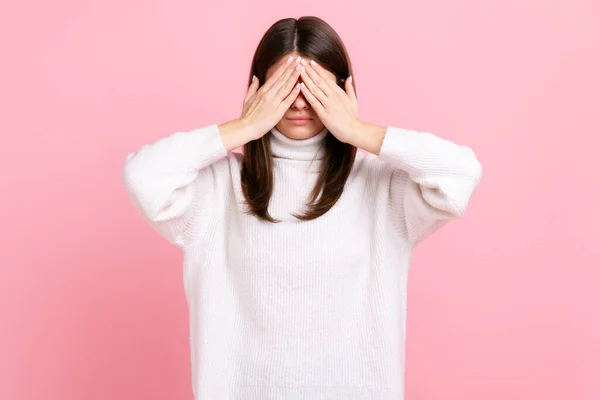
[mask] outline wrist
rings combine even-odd
[[[355,130],[354,140],[352,144],[357,147],[376,155],[378,155],[382,145],[386,130],[385,126],[359,121]]]
[[[253,125],[243,118],[237,118],[218,125],[223,143],[227,151],[231,151],[246,144],[248,142],[256,139],[255,129],[253,129]]]
[[[244,137],[248,139],[247,141],[255,140],[263,136],[256,130],[256,125],[244,117],[239,117],[236,121],[240,128],[239,128],[242,133]]]

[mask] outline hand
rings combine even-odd
[[[358,114],[358,105],[351,77],[345,81],[345,91],[339,87],[337,83],[326,75],[325,69],[312,61],[310,64],[303,60],[302,63],[305,67],[301,73],[303,84],[301,84],[301,90],[305,97],[317,114],[319,118],[332,134],[341,142],[353,144],[361,130],[362,123],[359,119]]]
[[[261,137],[271,130],[282,118],[300,92],[299,84],[294,86],[300,74],[301,65],[292,59],[279,67],[259,90],[259,79],[255,77],[249,88],[245,97],[242,112],[241,120],[251,127],[253,132],[253,139],[257,139]]]

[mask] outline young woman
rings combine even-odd
[[[157,231],[184,251],[184,285],[189,306],[193,392],[197,399],[403,399],[404,383],[405,335],[407,280],[411,252],[415,245],[448,221],[463,215],[483,171],[472,150],[428,133],[365,122],[360,120],[350,60],[341,39],[328,24],[316,17],[281,19],[266,32],[256,51],[251,68],[248,91],[240,118],[171,134],[128,155],[123,178],[134,205]],[[231,151],[243,145],[244,155]]]

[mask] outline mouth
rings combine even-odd
[[[310,121],[314,118],[287,118],[288,122],[293,125],[300,126],[310,124]]]

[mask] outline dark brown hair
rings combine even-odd
[[[331,26],[321,19],[313,16],[305,16],[298,19],[292,18],[281,19],[271,26],[263,36],[254,54],[248,84],[250,86],[253,74],[257,76],[262,86],[266,80],[267,70],[285,55],[293,52],[314,60],[335,75],[338,85],[344,90],[344,80],[353,73],[348,53],[341,39]],[[293,214],[296,218],[306,221],[315,219],[324,214],[337,202],[341,195],[355,159],[357,148],[341,141],[328,132],[324,142],[325,148],[325,156],[316,183],[306,204],[308,210],[303,214]],[[272,155],[270,145],[271,134],[267,133],[259,139],[246,143],[243,150],[244,155],[241,173],[242,189],[249,209],[248,213],[268,222],[279,222],[269,214],[268,207],[273,189]]]

